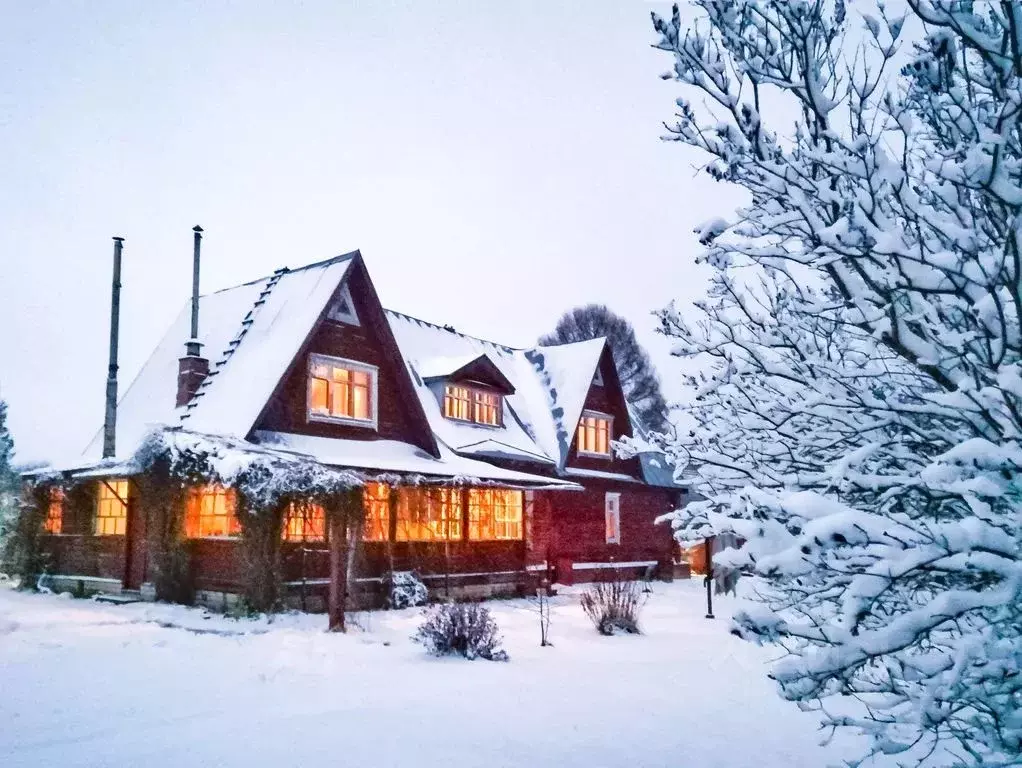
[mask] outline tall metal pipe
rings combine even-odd
[[[193,229],[193,278],[191,308],[191,329],[190,338],[186,345],[186,354],[190,356],[199,356],[201,352],[201,346],[198,341],[199,325],[199,293],[202,228],[197,224]]]
[[[121,279],[121,261],[124,237],[113,237],[114,244],[109,351],[108,375],[106,385],[103,449],[103,458],[112,458],[116,452],[116,419],[117,415],[119,318]]]

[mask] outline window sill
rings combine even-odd
[[[240,542],[243,536],[239,535],[216,535],[192,537],[186,537],[186,540],[191,541],[227,541]]]
[[[613,459],[613,453],[603,453],[578,450],[577,453],[578,457],[609,460]]]
[[[504,429],[504,423],[492,424],[482,422],[478,422],[471,419],[462,419],[457,417],[443,416],[447,420],[459,424],[463,424],[477,427],[481,427],[496,430]]]
[[[375,418],[367,420],[343,417],[330,416],[310,413],[307,417],[308,422],[322,423],[357,427],[375,430],[378,430],[378,422]]]

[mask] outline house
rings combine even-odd
[[[115,406],[108,408],[108,429],[97,434],[80,459],[36,475],[47,491],[44,544],[52,583],[111,591],[138,590],[152,578],[156,502],[146,498],[147,469],[137,456],[154,432],[180,444],[208,446],[223,464],[249,457],[330,468],[357,479],[365,514],[350,593],[362,604],[379,603],[384,577],[395,571],[416,571],[428,587],[456,597],[522,593],[544,579],[567,584],[601,578],[607,573],[672,575],[674,548],[669,528],[653,521],[679,504],[681,493],[656,457],[619,458],[611,443],[632,432],[629,411],[605,340],[519,350],[382,308],[361,254],[356,251],[199,297],[197,285],[199,237],[196,233],[195,294]],[[242,590],[244,558],[236,490],[223,483],[194,483],[186,487],[172,508],[188,550],[187,574],[200,601],[217,603]],[[328,529],[321,506],[290,503],[280,532],[281,568],[289,599],[308,607],[322,599],[329,576]]]

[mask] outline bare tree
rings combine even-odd
[[[668,406],[661,392],[660,382],[651,360],[636,338],[634,329],[630,323],[604,305],[590,304],[569,310],[560,318],[553,332],[542,337],[538,342],[542,345],[551,345],[585,341],[603,337],[607,339],[624,393],[639,419],[643,431],[666,432],[670,429],[667,417]]]

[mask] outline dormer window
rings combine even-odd
[[[606,458],[611,457],[610,444],[612,436],[612,430],[613,416],[593,411],[584,411],[580,420],[577,432],[577,451],[579,455]]]
[[[377,423],[377,382],[378,368],[364,363],[322,355],[314,354],[310,356],[308,403],[308,417],[310,421],[329,422],[376,428]]]
[[[502,398],[499,394],[480,388],[463,385],[446,384],[444,398],[444,414],[446,418],[463,421],[467,421],[490,426],[500,426],[502,422]]]

